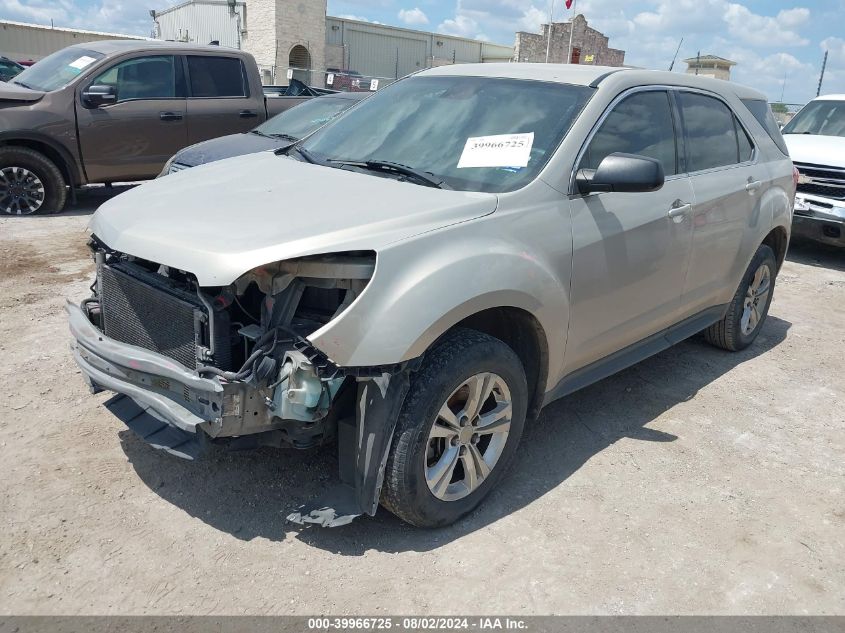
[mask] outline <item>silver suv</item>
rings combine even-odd
[[[190,459],[209,447],[290,446],[303,449],[337,442],[340,481],[321,498],[289,515],[291,520],[339,526],[382,505],[417,527],[447,525],[473,510],[500,480],[518,445],[526,419],[536,418],[543,406],[702,331],[709,342],[733,352],[751,344],[762,329],[789,239],[796,180],[776,127],[754,117],[764,95],[734,84],[672,73],[580,66],[488,64],[450,66],[422,72],[390,85],[292,148],[216,162],[145,184],[106,203],[90,221],[97,274],[94,296],[68,308],[75,358],[93,389],[118,392],[106,405],[153,446]]]

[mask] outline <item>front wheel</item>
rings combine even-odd
[[[501,478],[517,446],[523,429],[527,407],[527,386],[523,366],[513,350],[498,339],[473,330],[458,329],[446,336],[428,352],[420,370],[414,375],[398,421],[386,468],[382,504],[401,519],[418,527],[437,527],[452,523],[476,508]]]
[[[64,207],[67,194],[66,184],[62,175],[56,165],[41,153],[25,147],[8,146],[0,148],[0,213],[15,215],[30,215],[38,213],[57,213]]]

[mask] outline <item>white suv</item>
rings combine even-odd
[[[586,66],[483,64],[434,68],[391,84],[290,149],[219,161],[143,185],[106,203],[90,222],[98,273],[94,296],[68,307],[76,359],[93,388],[124,394],[108,406],[155,447],[191,458],[206,444],[312,446],[338,442],[340,484],[325,497],[291,515],[293,521],[338,525],[375,511],[379,502],[415,526],[446,525],[473,510],[496,484],[516,450],[525,420],[536,417],[543,406],[703,330],[711,343],[732,351],[751,345],[763,325],[789,238],[794,190],[793,170],[776,126],[765,128],[749,108],[767,107],[764,95],[735,84],[672,73]]]

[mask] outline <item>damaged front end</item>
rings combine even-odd
[[[118,393],[106,406],[149,443],[180,457],[196,458],[212,443],[235,449],[268,446],[308,449],[339,439],[340,486],[325,499],[288,517],[293,521],[340,525],[363,513],[375,514],[386,458],[399,408],[408,389],[408,363],[379,367],[339,367],[309,343],[307,336],[340,315],[363,292],[375,271],[376,253],[363,251],[300,258],[258,267],[226,286],[200,287],[193,274],[109,249],[95,238],[91,244],[98,270],[92,296],[78,305],[67,303],[74,356],[93,391],[108,390]]]

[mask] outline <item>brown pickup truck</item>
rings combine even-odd
[[[321,91],[300,87],[297,96],[286,96],[282,89],[265,96],[254,57],[236,49],[156,41],[104,41],[75,45],[56,52],[0,86],[0,213],[23,214],[59,212],[76,188],[86,184],[137,181],[156,177],[169,158],[186,146],[219,136],[246,131]]]

